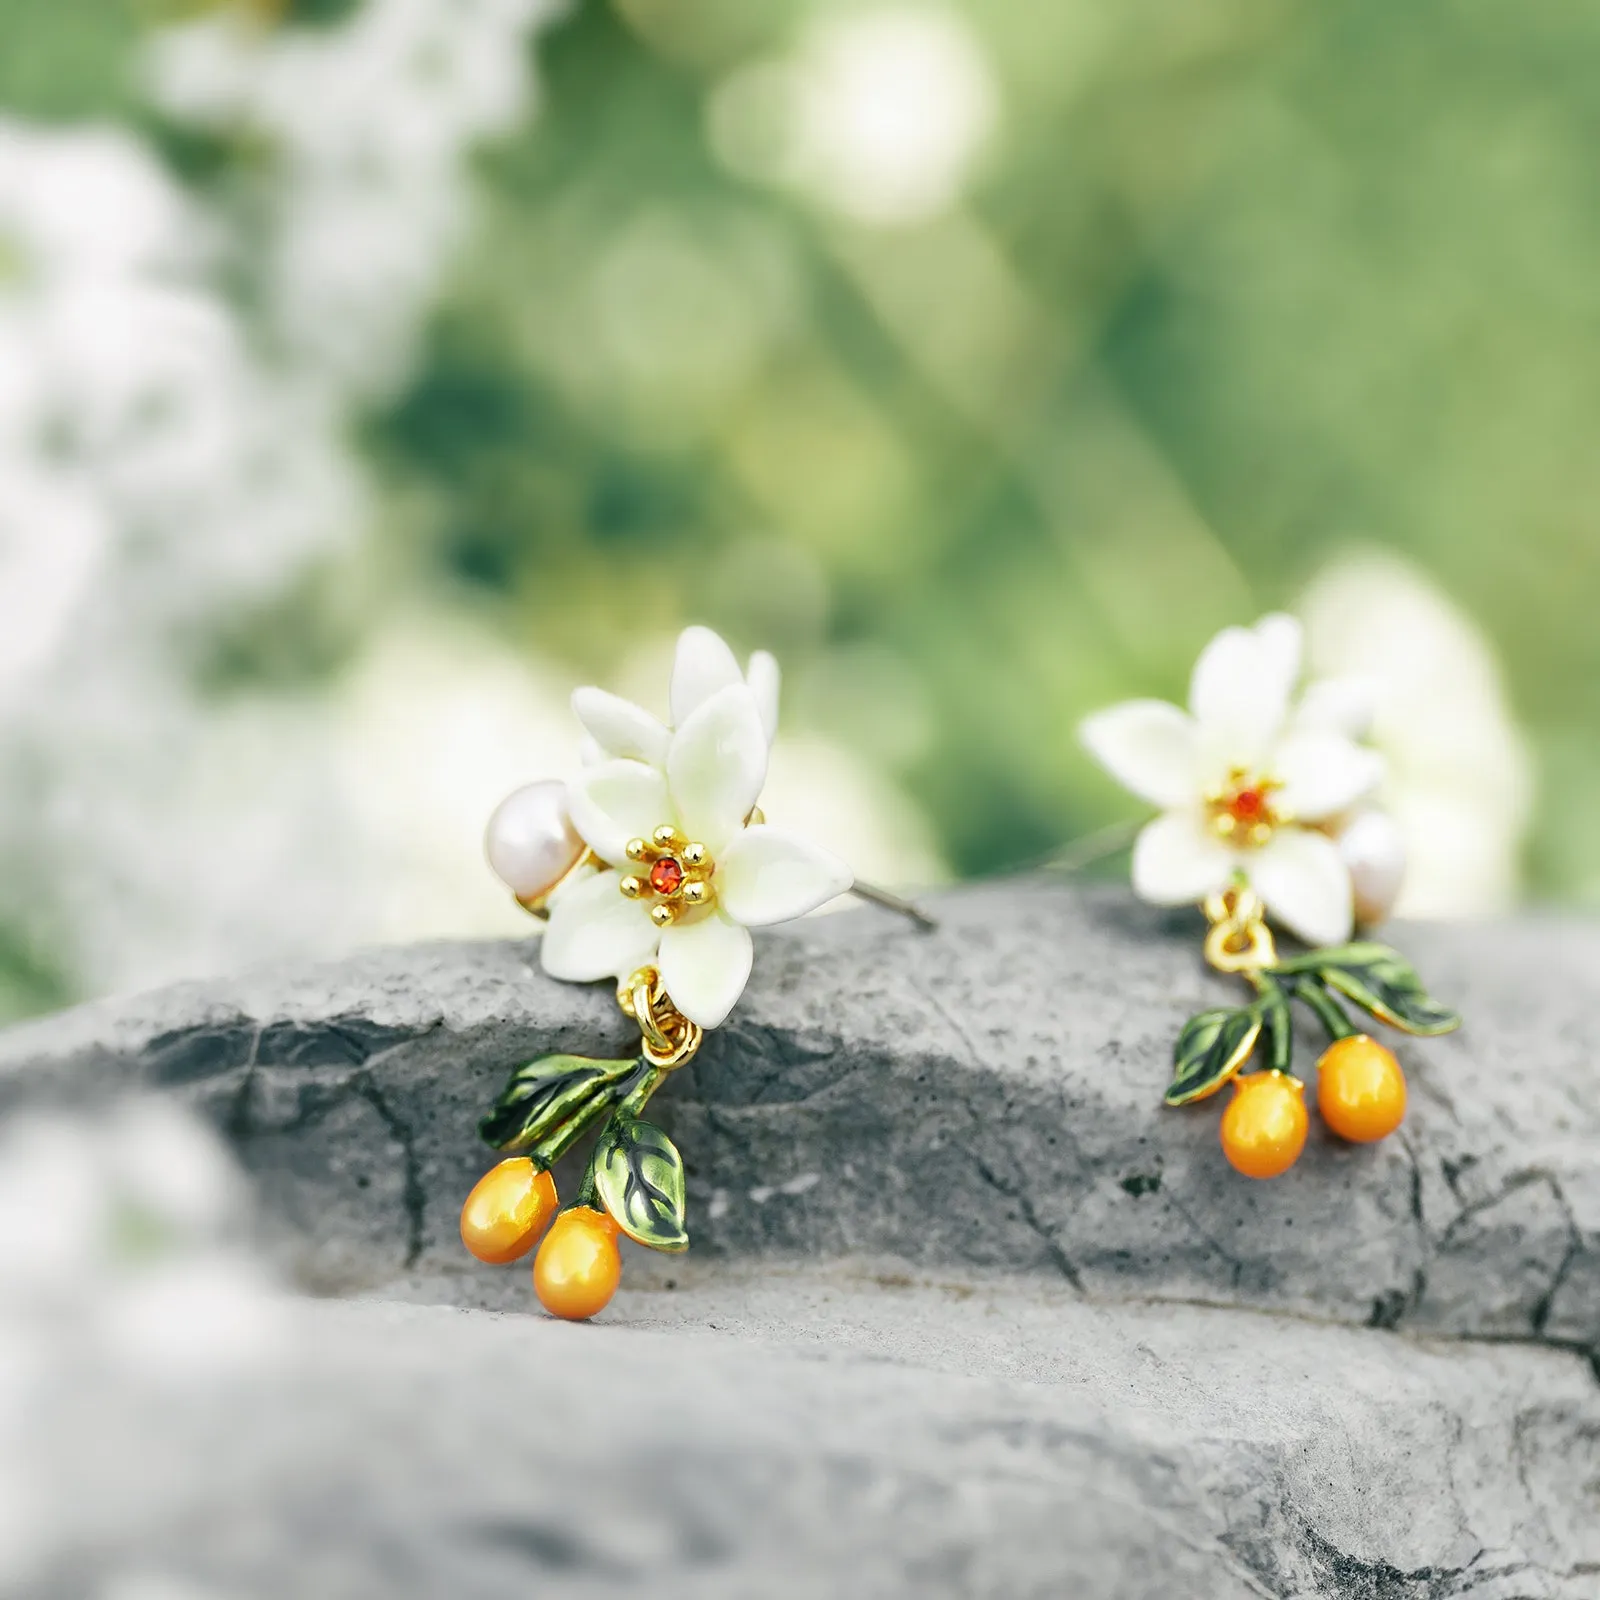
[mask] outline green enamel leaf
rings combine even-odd
[[[1287,995],[1283,989],[1269,980],[1263,980],[1266,986],[1255,1008],[1262,1014],[1263,1030],[1270,1067],[1274,1070],[1287,1072],[1291,1064],[1292,1050],[1292,1019]]]
[[[1460,1016],[1430,996],[1413,966],[1391,948],[1372,942],[1359,942],[1326,950],[1316,951],[1292,964],[1302,970],[1313,970],[1323,982],[1383,1022],[1415,1035],[1440,1035],[1460,1026]]]
[[[549,1055],[520,1067],[512,1074],[493,1109],[479,1124],[480,1137],[494,1149],[515,1150],[540,1142],[578,1116],[586,1121],[610,1104],[615,1088],[638,1070],[637,1060],[599,1060],[569,1055]]]
[[[688,1237],[685,1228],[685,1179],[681,1156],[667,1135],[651,1123],[620,1115],[608,1124],[597,1145],[592,1168],[596,1190],[603,1205],[620,1228],[641,1245],[674,1253],[688,1248]]]
[[[1347,1037],[1359,1031],[1351,1021],[1343,1007],[1316,976],[1309,974],[1298,974],[1285,979],[1290,996],[1301,1001],[1317,1017],[1331,1041]]]
[[[1204,1011],[1191,1018],[1180,1034],[1174,1049],[1174,1076],[1164,1097],[1166,1104],[1177,1107],[1216,1093],[1236,1074],[1253,1050],[1264,1026],[1260,1007],[1256,1005],[1237,1009],[1221,1008]]]

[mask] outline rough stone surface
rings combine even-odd
[[[607,1323],[585,1328],[445,1307],[305,1301],[278,1367],[173,1404],[164,1389],[85,1383],[36,1448],[32,1477],[71,1497],[74,1539],[58,1585],[24,1590],[19,1600],[96,1593],[109,1575],[154,1571],[208,1596],[439,1597],[659,1595],[665,1597],[1003,1597],[1015,1600],[1213,1600],[1335,1596],[1379,1600],[1590,1600],[1600,1589],[1600,1395],[1571,1354],[1466,1341],[1434,1341],[1207,1307],[1093,1307],[1051,1283],[886,1281],[806,1269],[781,1274],[731,1263],[671,1292],[625,1292]]]
[[[1046,1273],[1097,1299],[1160,1298],[1291,1311],[1397,1329],[1600,1345],[1600,930],[1571,922],[1398,932],[1436,992],[1461,1004],[1468,1026],[1450,1038],[1397,1045],[1412,1087],[1403,1133],[1374,1147],[1348,1147],[1316,1128],[1302,1163],[1274,1184],[1244,1183],[1223,1162],[1215,1136],[1220,1100],[1175,1112],[1160,1107],[1174,1035],[1188,1014],[1233,992],[1199,963],[1194,919],[1155,913],[1125,899],[1021,880],[944,896],[941,932],[927,936],[869,910],[820,920],[764,937],[753,983],[733,1020],[652,1102],[690,1167],[691,1231],[699,1255],[896,1258],[919,1268],[968,1267]],[[425,945],[87,1008],[0,1036],[0,1097],[96,1093],[123,1081],[173,1089],[208,1112],[235,1140],[275,1216],[305,1244],[307,1272],[328,1289],[353,1289],[456,1254],[459,1201],[487,1161],[474,1127],[513,1065],[548,1050],[626,1054],[629,1032],[607,991],[546,980],[530,943]]]
[[[763,937],[754,982],[734,1021],[652,1103],[690,1165],[690,1257],[633,1256],[625,1289],[599,1326],[568,1329],[528,1315],[526,1270],[471,1269],[454,1235],[460,1199],[485,1162],[473,1125],[513,1064],[550,1049],[621,1054],[629,1038],[608,994],[545,981],[527,943],[426,946],[86,1008],[0,1036],[0,1108],[142,1084],[184,1096],[224,1128],[256,1177],[277,1239],[306,1283],[351,1303],[299,1305],[309,1335],[302,1358],[220,1406],[167,1418],[152,1444],[173,1469],[130,1471],[85,1514],[84,1575],[165,1548],[231,1594],[488,1595],[530,1579],[539,1593],[733,1595],[1356,1596],[1366,1600],[1594,1600],[1600,1589],[1600,930],[1577,922],[1395,931],[1396,941],[1469,1022],[1456,1037],[1398,1046],[1413,1092],[1404,1134],[1374,1148],[1350,1149],[1319,1134],[1285,1180],[1254,1186],[1230,1173],[1216,1145],[1217,1104],[1162,1110],[1172,1037],[1188,1013],[1230,992],[1198,963],[1196,923],[1102,895],[1022,880],[942,896],[940,933],[924,936],[864,910]],[[139,1425],[137,1393],[85,1391],[81,1402],[105,1438]],[[284,1538],[317,1580],[282,1588]],[[231,1470],[199,1479],[178,1467],[212,1452]]]

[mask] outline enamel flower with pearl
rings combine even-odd
[[[490,866],[528,909],[542,915],[555,889],[584,856],[587,847],[569,820],[567,786],[560,781],[540,780],[517,789],[496,808],[486,830],[485,847]],[[678,641],[669,695],[674,720],[681,722],[718,690],[744,682],[754,696],[769,745],[776,732],[780,677],[776,661],[768,652],[755,652],[744,675],[727,644],[708,627],[686,628]],[[664,770],[673,732],[657,718],[629,701],[599,688],[583,687],[573,694],[573,708],[585,730],[583,757],[586,767],[614,759],[637,760]]]
[[[1384,775],[1381,758],[1358,743],[1371,717],[1370,696],[1357,683],[1314,683],[1297,702],[1302,630],[1293,617],[1270,615],[1251,628],[1227,628],[1204,649],[1192,676],[1188,711],[1154,699],[1129,702],[1087,718],[1080,732],[1089,751],[1130,791],[1161,809],[1134,842],[1132,873],[1136,893],[1157,904],[1200,903],[1210,922],[1204,956],[1215,969],[1245,977],[1255,992],[1248,1005],[1202,1010],[1179,1033],[1166,1103],[1177,1107],[1208,1097],[1233,1080],[1236,1093],[1221,1122],[1222,1149],[1236,1169],[1257,1179],[1278,1176],[1299,1158],[1308,1134],[1303,1082],[1289,1074],[1293,1045],[1291,1001],[1304,1004],[1331,1039],[1318,1064],[1317,1103],[1329,1128],[1354,1143],[1380,1139],[1397,1128],[1405,1111],[1405,1080],[1394,1054],[1355,1028],[1345,1008],[1351,1003],[1390,1026],[1423,1036],[1450,1031],[1460,1019],[1429,996],[1413,968],[1387,945],[1350,941],[1355,920],[1377,920],[1393,902],[1404,863],[1395,828],[1371,800]],[[1268,917],[1318,949],[1280,960]],[[1266,1056],[1265,1069],[1240,1075],[1257,1051]]]
[[[1226,628],[1203,651],[1192,676],[1189,712],[1153,699],[1129,702],[1089,717],[1080,731],[1087,748],[1116,779],[1163,812],[1140,833],[1133,855],[1133,883],[1140,896],[1158,904],[1200,903],[1238,880],[1247,883],[1279,922],[1311,943],[1334,942],[1350,936],[1355,900],[1351,868],[1331,830],[1372,795],[1384,776],[1381,758],[1353,738],[1367,716],[1360,685],[1335,683],[1315,686],[1297,707],[1293,697],[1300,669],[1301,629],[1292,617],[1272,614],[1252,628]]]
[[[749,928],[792,920],[850,889],[854,875],[838,858],[787,830],[762,823],[756,808],[767,770],[768,738],[756,694],[741,680],[716,689],[698,701],[649,759],[613,758],[588,768],[568,785],[568,816],[602,869],[565,889],[554,899],[542,950],[543,966],[554,977],[577,981],[621,977],[654,962],[673,1005],[702,1029],[723,1022],[745,987],[753,958]]]
[[[619,1004],[641,1033],[637,1056],[612,1061],[560,1054],[543,1057],[515,1071],[479,1130],[488,1144],[509,1155],[479,1181],[462,1209],[462,1240],[479,1260],[498,1264],[520,1259],[541,1239],[533,1276],[542,1304],[559,1317],[587,1318],[608,1304],[620,1278],[619,1233],[657,1250],[686,1248],[683,1164],[669,1137],[639,1115],[665,1076],[696,1054],[705,1030],[721,1025],[741,996],[753,965],[751,928],[792,920],[851,890],[923,920],[915,909],[862,885],[834,854],[766,821],[759,808],[777,716],[779,674],[772,656],[757,652],[745,672],[721,638],[706,628],[689,628],[679,639],[670,688],[671,727],[626,700],[594,687],[576,690],[572,705],[587,734],[584,769],[567,784],[541,781],[517,790],[493,813],[485,842],[490,864],[531,912],[548,920],[539,950],[545,972],[563,981],[614,981]],[[576,1202],[558,1213],[552,1166],[595,1125],[601,1129]]]

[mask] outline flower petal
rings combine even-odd
[[[553,913],[554,907],[565,897],[571,894],[582,884],[590,881],[604,870],[589,861],[584,861],[563,878],[552,890],[546,902],[547,910]]]
[[[1356,922],[1370,927],[1384,921],[1392,912],[1404,882],[1407,856],[1404,832],[1392,817],[1375,807],[1363,807],[1344,823],[1335,838],[1351,877]]]
[[[848,890],[855,879],[850,868],[834,854],[787,830],[761,824],[741,831],[727,848],[718,864],[716,884],[720,907],[736,921],[747,926],[764,926],[797,918]]]
[[[1351,675],[1315,681],[1307,687],[1294,714],[1293,723],[1296,728],[1341,733],[1352,739],[1363,739],[1370,731],[1376,709],[1379,688],[1372,679]]]
[[[678,641],[670,689],[670,707],[674,726],[681,728],[693,712],[720,690],[734,684],[742,684],[744,679],[731,649],[712,629],[697,625],[684,630]]]
[[[626,844],[633,838],[648,838],[654,829],[670,821],[672,814],[665,776],[656,768],[632,760],[610,760],[584,770],[568,784],[568,813],[574,827],[594,852],[610,865],[621,866],[626,860]]]
[[[609,977],[624,978],[653,959],[661,936],[644,905],[621,896],[619,872],[605,871],[566,886],[550,905],[550,918],[541,940],[541,959],[545,972],[561,980],[585,982]]]
[[[664,988],[677,1010],[704,1029],[721,1025],[744,990],[752,966],[753,942],[747,929],[718,911],[695,922],[670,926],[661,936],[658,964]]]
[[[718,691],[695,710],[673,735],[667,759],[667,775],[676,821],[688,838],[704,843],[715,858],[736,834],[759,797],[766,775],[768,746],[755,696],[740,678],[736,684]]]
[[[1349,939],[1353,924],[1353,898],[1350,872],[1335,841],[1320,832],[1289,826],[1280,828],[1265,846],[1240,858],[1252,885],[1271,915],[1312,946],[1336,944]]]
[[[1273,759],[1274,774],[1283,783],[1273,802],[1288,817],[1300,822],[1315,822],[1337,815],[1372,793],[1384,776],[1384,759],[1376,752],[1357,745],[1340,733],[1307,731],[1292,734],[1280,745]]]
[[[1302,624],[1287,613],[1271,613],[1258,620],[1253,629],[1268,670],[1284,687],[1286,696],[1291,695],[1301,674],[1304,640]]]
[[[637,760],[659,768],[664,766],[671,734],[656,718],[634,703],[595,687],[579,687],[572,695],[572,709],[587,732],[608,758]]]
[[[781,675],[776,658],[767,651],[758,651],[751,655],[746,676],[748,684],[755,695],[769,744],[775,739],[778,725]]]
[[[1199,901],[1227,884],[1234,868],[1234,853],[1216,834],[1200,811],[1171,811],[1148,824],[1137,837],[1132,858],[1133,887],[1139,896],[1156,904],[1181,904]]]
[[[1141,798],[1161,807],[1184,806],[1198,798],[1200,783],[1196,724],[1178,707],[1157,700],[1134,700],[1091,715],[1080,724],[1079,737],[1091,755],[1120,783]]]
[[[1300,654],[1300,626],[1292,617],[1274,614],[1252,629],[1234,627],[1222,630],[1207,646],[1196,663],[1190,687],[1190,709],[1200,727],[1207,758],[1223,772],[1232,767],[1251,768],[1260,762],[1284,726],[1298,670]]]

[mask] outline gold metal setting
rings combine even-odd
[[[1290,819],[1274,806],[1272,795],[1283,787],[1281,780],[1265,775],[1255,775],[1240,767],[1232,769],[1225,784],[1207,793],[1205,801],[1213,828],[1222,839],[1235,847],[1258,848],[1269,841],[1278,827]]]
[[[667,995],[658,969],[651,965],[638,970],[617,989],[619,1007],[641,1028],[641,1053],[652,1066],[668,1071],[682,1064],[695,1054],[703,1039],[703,1030],[680,1013]]]
[[[577,859],[557,881],[539,895],[526,897],[516,896],[517,902],[522,908],[541,921],[548,921],[550,903],[561,889],[586,869],[598,868],[604,865],[594,851],[586,847]]]
[[[716,901],[713,880],[715,864],[704,844],[687,839],[676,827],[669,824],[654,829],[650,839],[634,838],[625,846],[626,859],[644,869],[641,873],[623,874],[619,885],[620,891],[627,899],[649,903],[650,920],[660,929],[666,929],[690,913],[709,908]]]
[[[1265,908],[1259,897],[1247,887],[1235,885],[1208,897],[1204,907],[1210,924],[1205,945],[1205,958],[1210,965],[1224,973],[1252,973],[1277,964],[1277,953],[1273,936],[1265,921]]]

